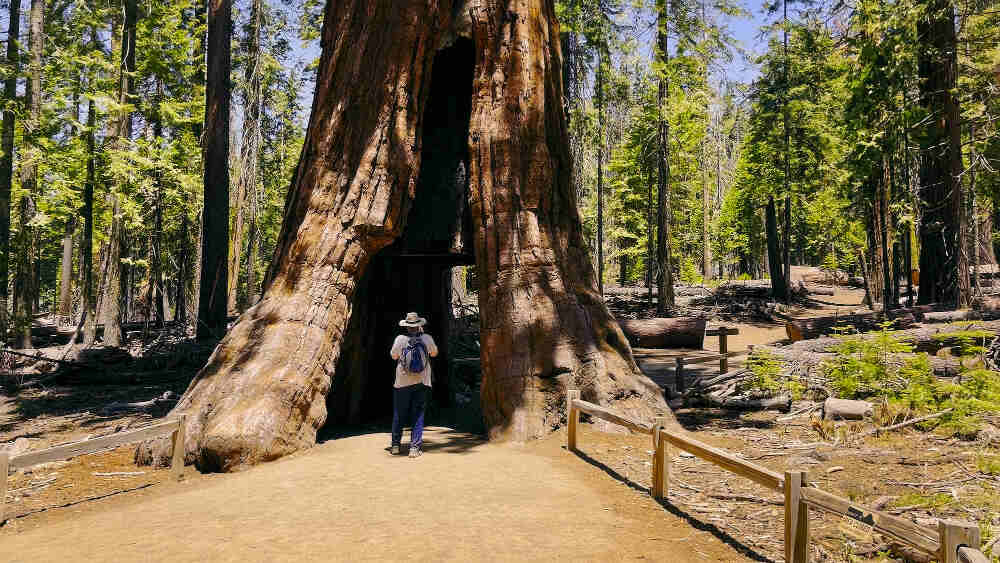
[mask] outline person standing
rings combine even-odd
[[[399,455],[404,424],[412,424],[409,457],[414,458],[421,456],[424,415],[427,397],[432,384],[430,358],[437,356],[438,350],[432,337],[422,331],[427,321],[412,311],[398,324],[408,332],[396,337],[390,352],[392,358],[397,361],[394,389],[394,410],[390,451],[391,455]]]

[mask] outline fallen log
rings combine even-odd
[[[933,354],[942,348],[954,346],[961,344],[961,335],[949,336],[950,333],[972,330],[980,330],[993,335],[1000,335],[1000,321],[981,321],[971,326],[963,325],[936,324],[915,327],[894,332],[893,336],[901,342],[911,345],[916,352],[927,352]],[[835,352],[837,347],[842,343],[842,339],[830,336],[825,336],[817,338],[798,341],[786,346],[773,347],[758,345],[753,348],[756,350],[767,351],[783,356],[799,355],[805,352],[822,353],[828,353]],[[869,339],[874,338],[872,334],[861,334],[853,338]],[[985,345],[989,344],[988,340]]]
[[[978,311],[971,309],[964,309],[966,310],[949,311],[931,312],[924,314],[924,322],[931,323],[939,323],[974,320],[978,320],[982,318],[982,314]]]
[[[676,318],[660,318],[620,320],[619,324],[633,347],[648,348],[683,348],[702,349],[704,342],[706,319],[699,317],[678,317]]]
[[[880,329],[884,320],[881,314],[873,312],[844,315],[838,315],[791,320],[786,323],[786,334],[792,342],[800,341],[838,333],[840,329],[851,329],[855,332],[868,332]],[[907,328],[916,323],[912,315],[901,315],[893,319],[892,329]]]
[[[806,291],[811,295],[834,296],[835,291],[832,287],[818,286],[806,286]]]
[[[737,397],[722,397],[715,393],[709,393],[700,398],[709,405],[728,409],[745,410],[768,410],[772,409],[790,413],[792,400],[790,394],[781,394],[774,397],[761,399],[745,399]]]
[[[851,420],[857,420],[865,418],[873,413],[874,406],[870,403],[866,401],[862,401],[845,399],[839,399],[831,397],[825,400],[823,404],[823,418],[830,420],[836,419]]]

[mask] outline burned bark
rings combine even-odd
[[[399,237],[413,202],[421,163],[421,118],[435,51],[456,34],[471,35],[475,61],[469,141],[469,204],[480,287],[483,410],[490,436],[524,439],[545,434],[562,424],[566,388],[582,388],[584,397],[646,419],[667,409],[659,389],[637,371],[628,343],[602,301],[583,237],[573,188],[565,118],[562,109],[558,34],[552,4],[542,0],[472,1],[453,14],[450,2],[333,0],[327,6],[322,52],[310,124],[263,296],[226,335],[172,412],[190,415],[185,457],[203,469],[231,471],[311,446],[328,415],[326,400],[345,341],[358,284],[375,254]],[[139,461],[164,459],[166,443],[139,446]]]

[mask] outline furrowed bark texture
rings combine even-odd
[[[231,64],[232,3],[228,0],[210,0],[209,5],[207,35],[205,137],[203,151],[204,170],[203,181],[204,200],[200,246],[200,273],[198,312],[196,334],[199,339],[221,337],[227,329],[227,309],[229,222],[229,149],[230,91],[229,79]]]
[[[553,6],[550,0],[474,1],[460,7],[428,0],[344,0],[328,3],[323,35],[323,51],[307,138],[286,207],[286,215],[261,301],[247,310],[220,344],[173,411],[190,415],[185,456],[203,469],[231,471],[312,446],[327,416],[326,396],[334,383],[334,370],[351,325],[352,304],[373,255],[399,237],[416,193],[421,151],[421,121],[430,86],[431,66],[456,13],[460,30],[473,36],[475,63],[469,143],[469,201],[480,282],[483,411],[491,436],[523,439],[542,435],[562,424],[566,388],[580,388],[585,398],[648,419],[666,408],[659,389],[637,371],[625,338],[599,296],[594,270],[582,234],[572,183],[568,138],[561,100],[559,44]],[[169,447],[162,441],[141,445],[136,454],[140,462],[167,459]],[[334,408],[351,408],[334,401]]]
[[[451,13],[434,1],[362,0],[333,0],[327,5],[321,61],[308,134],[286,206],[286,214],[261,301],[247,310],[224,338],[172,412],[189,414],[185,458],[204,470],[233,471],[314,445],[317,431],[327,419],[325,402],[351,311],[350,305],[358,280],[373,254],[397,237],[414,192],[419,165],[419,121],[434,51]],[[136,453],[140,461],[158,461],[170,455],[164,443],[143,444]]]
[[[566,123],[562,107],[558,29],[551,0],[484,0],[472,8],[473,34],[477,53],[470,138],[470,197],[480,289],[482,359],[482,410],[491,436],[520,440],[543,435],[561,424],[566,388],[581,389],[583,398],[648,420],[665,407],[659,388],[638,371],[626,339],[601,298],[581,228],[571,176],[572,167]]]
[[[8,311],[9,295],[8,290],[10,251],[10,216],[11,192],[13,176],[13,157],[16,114],[13,102],[16,96],[17,76],[20,70],[20,60],[17,43],[20,32],[20,0],[11,0],[9,4],[6,59],[9,70],[8,76],[4,82],[4,97],[6,102],[3,108],[2,130],[0,130],[0,335],[6,336],[8,327]]]
[[[27,116],[23,123],[24,146],[21,161],[21,185],[26,194],[22,195],[19,205],[21,224],[20,242],[17,255],[17,277],[14,284],[15,296],[14,311],[21,313],[15,336],[15,345],[20,348],[32,348],[31,323],[37,289],[36,271],[38,236],[31,224],[35,216],[37,203],[40,151],[36,143],[36,136],[40,127],[42,86],[41,81],[45,34],[43,19],[45,0],[32,0],[29,15],[29,54],[28,75],[25,88],[25,97]]]
[[[931,115],[923,129],[921,143],[924,152],[919,168],[921,214],[920,231],[920,278],[918,304],[944,302],[966,307],[969,296],[968,259],[961,245],[966,237],[960,232],[964,222],[963,189],[961,177],[962,165],[959,106],[954,91],[957,81],[956,36],[953,5],[946,0],[930,0],[926,6],[926,13],[918,20],[917,29],[922,45],[918,58],[921,104]]]

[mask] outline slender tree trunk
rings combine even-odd
[[[149,270],[150,274],[146,298],[146,307],[149,316],[155,314],[155,326],[161,327],[165,320],[165,314],[163,300],[164,291],[163,286],[162,261],[161,251],[163,232],[163,192],[162,171],[157,167],[153,172],[154,189],[153,206],[153,227],[150,233],[149,244]],[[152,129],[153,135],[152,142],[159,146],[163,133],[160,112],[160,105],[162,101],[162,84],[157,78],[157,95],[156,102],[157,106],[153,118]]]
[[[913,279],[912,266],[913,262],[912,249],[912,243],[913,231],[912,224],[907,224],[906,228],[904,246],[904,254],[905,266],[904,271],[906,276],[907,294],[907,307],[912,307],[914,304]]]
[[[647,198],[647,242],[646,271],[647,303],[652,306],[653,298],[653,293],[654,271],[653,266],[655,258],[654,239],[654,231],[653,227],[654,221],[653,188],[651,179],[647,179],[646,183],[648,187]]]
[[[598,116],[597,178],[597,280],[599,292],[603,295],[604,265],[604,204],[603,181],[603,165],[605,134],[605,125],[603,91],[604,87],[605,57],[603,51],[599,58],[599,65],[596,82],[596,100]]]
[[[663,67],[658,82],[658,198],[657,221],[657,259],[659,274],[657,281],[658,290],[657,313],[664,314],[674,303],[674,294],[670,248],[671,244],[671,231],[669,147],[669,118],[667,108],[669,101],[669,86],[666,73],[669,60],[668,39],[668,10],[666,0],[657,0],[658,19],[657,54]]]
[[[883,288],[883,311],[888,312],[897,307],[898,303],[892,303],[894,294],[893,289],[891,256],[888,250],[889,242],[893,238],[892,229],[889,220],[889,199],[888,188],[890,184],[889,178],[883,177],[879,185],[876,203],[879,207],[879,222],[878,227],[881,233],[878,250],[881,254],[881,268]],[[882,167],[887,168],[884,158]]]
[[[189,267],[191,260],[190,245],[189,241],[190,231],[190,222],[186,211],[182,216],[179,236],[178,269],[176,284],[174,319],[181,324],[186,324],[188,319],[187,308],[187,289],[190,278]]]
[[[643,420],[667,410],[660,390],[637,371],[627,341],[601,299],[592,260],[584,242],[573,185],[565,117],[562,110],[558,36],[553,4],[545,0],[480,0],[453,11],[452,4],[421,0],[347,0],[328,3],[310,125],[262,300],[242,315],[172,412],[189,414],[185,447],[188,457],[204,469],[233,470],[311,446],[328,415],[326,401],[349,323],[351,303],[372,257],[400,236],[416,194],[421,158],[421,118],[428,97],[434,50],[445,35],[471,29],[475,61],[468,143],[470,170],[469,197],[480,286],[483,414],[490,436],[520,440],[543,435],[562,425],[566,389],[580,389],[587,400],[608,405]],[[164,458],[170,447],[164,442],[139,447],[140,461]],[[451,22],[452,13],[468,21]]]
[[[21,0],[9,0],[6,61],[9,73],[4,83],[4,99],[2,129],[0,133],[0,345],[6,346],[9,322],[8,311],[10,302],[8,293],[10,253],[10,226],[11,192],[13,179],[14,147],[14,138],[16,115],[15,106],[17,76],[20,71],[20,59],[17,44],[20,32],[20,8]]]
[[[788,301],[787,287],[780,257],[781,255],[778,246],[778,233],[776,208],[773,196],[770,196],[766,208],[766,229],[768,265],[772,284],[772,296],[779,301]]]
[[[869,273],[871,278],[867,281],[870,287],[868,292],[871,299],[870,305],[874,311],[876,304],[882,304],[884,308],[885,298],[884,291],[885,287],[883,275],[884,265],[882,258],[882,242],[886,233],[883,229],[882,212],[882,206],[880,202],[880,188],[877,184],[881,180],[874,175],[870,180],[873,185],[864,193],[870,193],[870,200],[867,210],[866,224],[867,228],[867,255],[869,267]]]
[[[723,194],[721,166],[722,137],[721,128],[721,116],[717,118],[716,129],[716,193],[717,201],[723,201]],[[719,260],[720,276],[727,275],[723,271],[724,264],[723,260],[730,258],[728,256],[724,256]]]
[[[112,210],[111,228],[105,248],[105,266],[102,281],[103,291],[101,313],[104,326],[103,343],[108,346],[123,346],[124,336],[121,325],[124,313],[127,309],[126,303],[129,284],[128,272],[123,270],[123,261],[127,256],[128,245],[122,206],[122,200],[125,196],[125,184],[116,178],[109,191],[109,206]],[[118,102],[123,106],[135,103],[134,86],[137,10],[137,0],[124,0],[120,40],[120,56]],[[133,113],[131,109],[124,109],[112,128],[113,132],[106,144],[114,150],[125,150],[124,143],[130,142],[132,133]]]
[[[790,260],[791,236],[791,225],[792,221],[791,204],[792,198],[787,194],[784,203],[784,216],[781,251],[784,280],[786,286],[791,283]]]
[[[219,338],[226,332],[228,275],[227,266],[229,207],[229,135],[231,47],[230,43],[232,24],[230,0],[209,0],[208,22],[206,100],[204,147],[204,205],[202,217],[200,291],[197,338]]]
[[[75,217],[69,217],[66,222],[64,234],[62,242],[62,253],[60,277],[59,310],[59,315],[65,317],[69,317],[73,314],[71,283],[73,268],[73,242],[75,227]]]
[[[701,164],[702,172],[703,223],[702,228],[703,264],[703,277],[706,282],[712,279],[712,261],[709,234],[709,227],[711,222],[710,193],[707,177],[707,171],[706,152],[703,144],[702,149],[702,160]]]
[[[233,225],[230,239],[228,275],[228,288],[227,307],[230,312],[235,312],[241,309],[237,301],[243,244],[247,234],[251,237],[255,236],[256,214],[259,206],[258,197],[259,149],[261,143],[262,87],[260,63],[261,59],[261,21],[263,7],[260,0],[252,0],[247,47],[248,58],[245,76],[247,86],[245,92],[243,134]],[[253,290],[247,286],[247,299],[251,297]]]
[[[96,114],[96,105],[92,96],[88,103],[88,110],[86,140],[87,153],[86,176],[84,188],[82,214],[84,225],[83,241],[81,241],[82,255],[83,297],[83,317],[82,322],[84,327],[83,340],[84,346],[90,346],[96,338],[97,297],[94,288],[93,247],[93,215],[94,193],[96,182],[96,144],[95,140]],[[97,34],[95,29],[92,33],[92,41],[96,49],[97,41]]]
[[[948,0],[926,0],[926,9],[916,25],[921,45],[918,55],[918,73],[920,77],[920,103],[933,116],[926,120],[921,141],[924,153],[920,162],[920,198],[921,214],[920,237],[920,280],[918,304],[939,302],[952,303],[964,308],[969,302],[968,254],[964,249],[966,220],[964,211],[961,175],[962,165],[959,106],[955,94],[957,83],[956,35],[953,4]]]
[[[36,143],[36,136],[40,126],[42,89],[41,85],[42,63],[45,36],[43,24],[44,0],[32,0],[29,17],[29,55],[28,78],[25,91],[27,117],[24,121],[24,148],[21,161],[21,185],[25,193],[20,200],[20,229],[17,278],[15,282],[16,308],[20,315],[16,335],[16,346],[22,348],[32,348],[31,323],[38,288],[35,265],[32,259],[36,257],[37,234],[31,224],[34,218],[38,184],[38,166],[41,155]]]
[[[790,146],[789,85],[789,69],[790,63],[788,55],[788,19],[787,8],[788,0],[782,0],[783,10],[783,99],[782,106],[784,146],[784,164],[783,185],[785,197],[785,221],[783,241],[780,257],[783,267],[782,288],[778,291],[788,299],[788,283],[790,283],[790,245],[791,213],[790,204],[791,200],[790,177]],[[775,282],[772,276],[772,288]],[[773,255],[777,258],[780,255]]]

